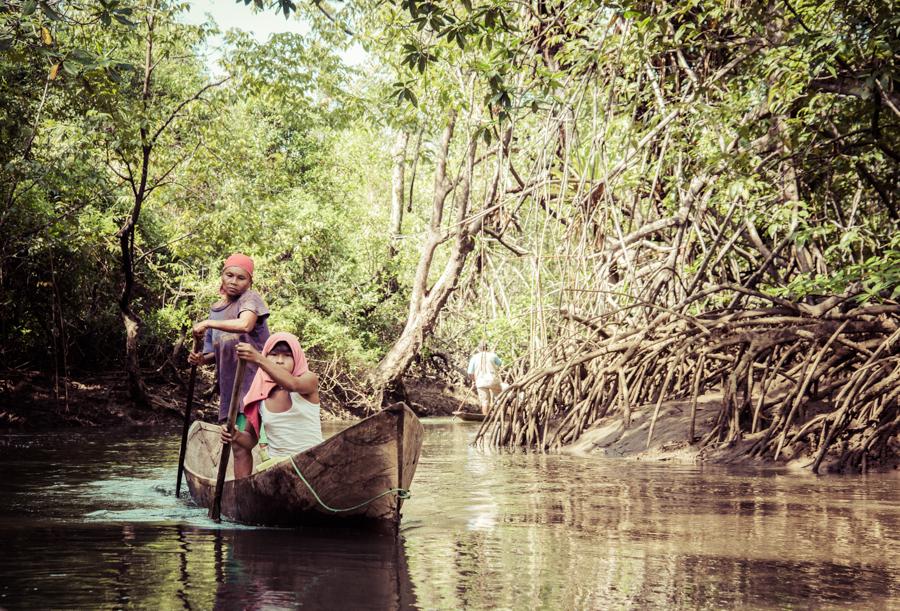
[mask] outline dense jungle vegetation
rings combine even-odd
[[[39,370],[64,384],[79,371],[121,369],[134,403],[149,406],[146,377],[178,374],[188,330],[215,298],[220,263],[238,249],[257,259],[255,286],[270,304],[272,328],[298,333],[333,395],[344,403],[374,406],[403,395],[402,379],[411,367],[453,373],[482,336],[512,363],[513,383],[479,433],[485,443],[553,449],[574,441],[599,418],[651,408],[654,426],[664,399],[680,399],[694,412],[699,397],[713,392],[721,405],[711,423],[688,440],[703,445],[743,443],[746,455],[777,459],[786,451],[808,453],[815,471],[830,452],[847,469],[898,454],[900,375],[900,183],[900,19],[894,2],[772,1],[597,2],[593,1],[313,2],[246,0],[246,10],[278,11],[311,24],[309,35],[279,34],[264,43],[231,31],[216,71],[201,54],[216,27],[183,23],[184,4],[159,0],[9,1],[0,9],[0,348],[6,368]],[[360,43],[368,54],[364,66],[347,66],[341,52]]]

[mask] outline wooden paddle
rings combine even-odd
[[[217,480],[214,490],[214,499],[207,515],[216,522],[220,522],[222,492],[231,451],[230,444],[223,444],[219,465]],[[239,359],[236,375],[229,405],[228,419],[225,425],[228,431],[234,433],[235,424],[239,410],[240,394],[246,366],[246,361]]]
[[[184,463],[186,451],[187,439],[191,418],[197,370],[199,366],[192,364],[190,371],[186,405],[184,417],[180,451],[176,484],[176,497],[180,497],[180,490]],[[193,352],[200,352],[203,345],[203,339],[194,337]]]

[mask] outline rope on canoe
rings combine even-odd
[[[323,501],[309,482],[308,482],[294,462],[291,455],[290,461],[296,473],[316,499],[319,504],[326,510],[336,513],[351,511],[362,507],[384,496],[395,492],[400,499],[406,499],[410,498],[411,494],[408,489],[398,488],[391,488],[363,502],[348,508],[332,508]]]

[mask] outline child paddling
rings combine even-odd
[[[261,353],[248,343],[237,344],[236,350],[238,357],[258,367],[250,388],[243,401],[246,427],[231,434],[222,427],[222,443],[231,443],[234,450],[234,478],[247,477],[253,470],[251,450],[258,442],[264,430],[269,455],[274,459],[293,455],[316,445],[322,441],[317,375],[309,371],[306,359],[297,337],[289,333],[279,332],[269,337]]]

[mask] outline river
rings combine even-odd
[[[439,418],[425,420],[425,444],[397,539],[360,532],[253,528],[208,521],[205,511],[173,497],[180,430],[61,431],[36,435],[0,434],[0,459],[6,471],[0,490],[0,609],[400,609],[819,608],[900,609],[900,474],[816,478],[787,471],[635,462],[598,458],[482,451],[469,445],[478,426]]]

